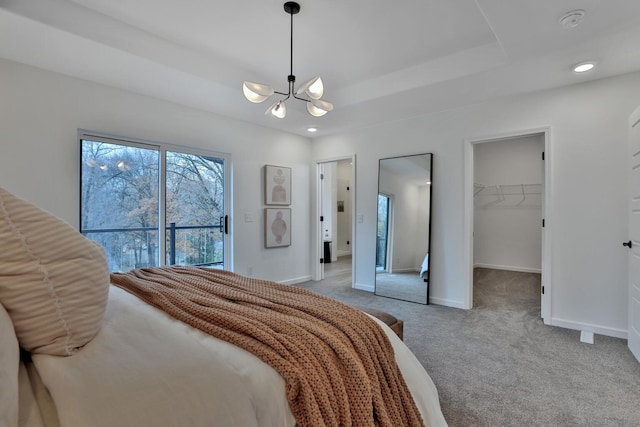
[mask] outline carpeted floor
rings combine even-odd
[[[393,273],[381,272],[376,274],[375,295],[400,299],[407,301],[425,304],[427,300],[428,287],[426,282],[420,277],[419,272],[413,272]]]
[[[443,413],[451,427],[492,426],[543,426],[547,427],[584,426],[640,426],[640,366],[626,346],[626,340],[596,335],[594,345],[579,342],[580,332],[544,325],[540,317],[539,275],[477,268],[474,272],[474,309],[462,310],[434,305],[422,305],[373,295],[350,287],[351,271],[347,273],[325,274],[325,281],[309,282],[298,285],[351,304],[363,305],[387,311],[405,321],[404,340],[430,374],[438,389]]]

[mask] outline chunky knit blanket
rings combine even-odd
[[[396,363],[393,349],[383,330],[364,313],[342,303],[297,287],[241,276],[227,271],[204,268],[175,266],[169,267],[136,269],[128,273],[111,274],[111,282],[181,321],[250,352],[275,369],[284,378],[287,399],[299,427],[314,426],[423,426],[423,421]]]

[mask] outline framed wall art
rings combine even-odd
[[[264,167],[265,172],[265,176],[264,180],[265,184],[265,205],[280,205],[287,206],[291,204],[291,168],[287,167],[268,165]]]
[[[265,247],[270,248],[290,246],[291,244],[291,208],[265,208],[264,216],[265,220]]]

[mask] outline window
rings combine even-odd
[[[110,271],[122,272],[141,267],[164,265],[201,265],[230,269],[230,245],[228,219],[228,158],[222,155],[192,151],[160,144],[151,144],[115,139],[80,132],[81,156],[80,232],[105,248]]]

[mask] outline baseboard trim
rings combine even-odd
[[[371,284],[354,283],[353,288],[356,289],[371,292],[375,292],[375,286]]]
[[[564,319],[554,318],[552,317],[550,325],[574,330],[592,332],[596,334],[608,336],[617,338],[626,339],[628,338],[628,331],[621,329],[605,327],[586,323],[572,321]]]
[[[429,299],[429,303],[433,303],[433,304],[445,306],[454,308],[465,309],[464,303],[461,301],[452,300],[430,296]]]
[[[289,285],[295,285],[297,284],[306,282],[311,280],[311,276],[309,274],[308,276],[304,276],[297,278],[281,281],[278,283]]]
[[[524,267],[508,266],[498,265],[479,263],[475,263],[473,268],[484,268],[501,270],[521,272],[534,273],[541,274],[541,268],[530,268]]]

